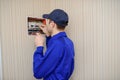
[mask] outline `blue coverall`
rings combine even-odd
[[[34,77],[38,79],[44,78],[42,79],[47,80],[69,80],[69,79],[73,72],[74,68],[74,47],[73,43],[67,36],[65,32],[61,32],[57,34],[50,38],[47,38],[46,44],[47,48],[46,52],[43,55],[43,48],[44,50],[43,46],[41,46],[37,47],[35,53],[34,51],[33,60],[33,67]]]

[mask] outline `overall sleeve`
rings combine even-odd
[[[53,71],[59,63],[60,59],[60,55],[61,55],[63,51],[63,47],[59,44],[52,44],[50,47],[50,49],[49,47],[45,53],[45,55],[43,55],[43,47],[39,46],[41,47],[37,47],[36,51],[34,52],[33,61],[33,67],[34,77],[38,79],[40,79],[44,77]]]

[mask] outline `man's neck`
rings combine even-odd
[[[53,36],[61,32],[64,32],[64,30],[60,30],[58,31],[57,29],[55,32],[54,30],[51,36]]]

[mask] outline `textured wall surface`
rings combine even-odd
[[[35,48],[34,43],[34,37],[32,36],[28,36],[27,33],[27,26],[26,17],[29,16],[35,16],[40,17],[42,13],[47,13],[52,10],[56,8],[60,8],[65,10],[69,14],[70,20],[69,24],[67,27],[66,31],[71,39],[72,39],[75,45],[75,70],[71,78],[71,80],[120,80],[120,68],[119,70],[120,65],[119,61],[120,61],[120,29],[120,0],[1,0],[1,8],[0,12],[1,14],[0,18],[1,24],[0,24],[2,43],[2,54],[3,80],[34,80],[33,76],[32,75],[32,55]]]
[[[35,48],[34,43],[34,37],[32,36],[28,36],[27,27],[27,17],[30,16],[37,17],[41,17],[42,13],[47,12],[48,12],[49,6],[49,4],[44,4],[48,1],[42,0],[2,0],[1,3],[1,11],[0,9],[1,17],[1,29],[0,31],[2,31],[2,58],[3,76],[3,80],[34,80],[32,70],[32,56]]]
[[[0,80],[2,80],[2,57],[1,44],[1,12],[0,14]],[[0,4],[1,5],[1,1],[2,0],[0,0]],[[0,11],[1,9],[1,7],[2,6],[0,6]]]
[[[75,44],[75,49],[76,53],[75,60],[75,71],[72,77],[72,80],[120,80],[120,68],[119,70],[120,65],[119,60],[120,62],[119,56],[120,58],[120,31],[119,33],[120,27],[120,1],[118,0],[73,0],[75,1],[72,0],[68,2],[68,0],[64,1],[65,0],[56,1],[58,0],[51,0],[51,9],[56,8],[61,8],[65,10],[69,13],[70,17],[70,23],[67,30],[69,36],[71,37]]]

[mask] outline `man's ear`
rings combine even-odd
[[[51,21],[51,24],[53,28],[54,28],[56,24],[55,23],[54,21]]]

